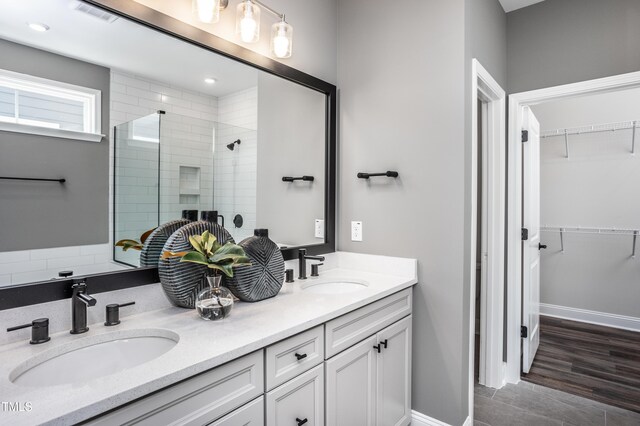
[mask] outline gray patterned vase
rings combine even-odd
[[[159,259],[158,269],[162,287],[170,301],[177,306],[194,309],[198,293],[209,287],[207,280],[203,279],[208,269],[206,266],[187,262],[180,262],[180,258]],[[163,250],[172,252],[189,251],[194,250],[189,241],[189,236],[201,235],[206,230],[216,237],[219,243],[223,245],[227,242],[236,243],[227,230],[213,221],[218,217],[216,212],[203,212],[201,217],[209,219],[190,223],[180,228],[170,236],[164,246]]]
[[[250,302],[255,302],[276,296],[283,285],[285,268],[282,254],[276,243],[269,239],[267,229],[255,229],[253,237],[246,238],[239,244],[245,251],[246,255],[251,261],[251,265],[234,268],[234,274],[233,278],[224,277],[226,285],[236,297],[243,301]]]
[[[152,232],[147,239],[144,244],[140,254],[140,267],[157,267],[164,245],[170,236],[177,230],[183,226],[196,220],[197,220],[197,210],[183,210],[181,219],[171,221],[161,225]]]

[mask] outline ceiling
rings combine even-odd
[[[502,6],[506,13],[522,8],[538,3],[545,0],[499,0]]]
[[[116,69],[213,96],[221,96],[257,85],[258,70],[121,18],[110,23],[72,8],[79,3],[71,0],[2,0],[0,4],[0,37],[9,40],[88,62]],[[41,33],[33,31],[27,26],[28,22],[44,23],[50,27],[49,31]],[[216,79],[216,84],[208,85],[203,80],[209,77]]]

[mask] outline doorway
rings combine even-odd
[[[501,388],[504,383],[503,340],[504,273],[505,197],[506,158],[505,127],[505,92],[475,58],[472,62],[472,101],[471,105],[472,137],[470,171],[471,180],[470,191],[470,211],[469,284],[469,412],[473,419],[474,387],[477,382],[492,388]]]
[[[527,205],[531,203],[525,188],[530,188],[525,172],[527,161],[525,157],[527,146],[526,135],[523,131],[531,131],[527,123],[530,108],[546,102],[583,97],[587,95],[602,94],[640,87],[640,73],[632,73],[623,75],[528,92],[510,95],[509,130],[510,139],[508,165],[509,170],[508,189],[507,272],[508,279],[507,320],[507,382],[518,383],[522,371],[528,371],[535,356],[535,342],[530,341],[532,329],[530,324],[536,324],[540,317],[540,308],[546,314],[549,307],[540,304],[539,294],[523,288],[523,284],[533,276],[529,270],[531,255],[535,248],[531,242],[531,227],[538,234],[542,233],[547,240],[552,237],[545,235],[547,226],[540,229],[540,223],[527,218]],[[567,234],[557,229],[557,245],[563,244],[562,237],[566,240]],[[565,135],[563,136],[562,152],[569,156],[570,145],[564,143]],[[538,242],[538,249],[544,248],[546,242]],[[582,310],[581,315],[593,314]],[[631,251],[631,236],[628,243]]]

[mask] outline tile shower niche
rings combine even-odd
[[[197,204],[199,203],[201,187],[200,188],[201,176],[201,170],[199,167],[185,166],[179,166],[179,204]]]

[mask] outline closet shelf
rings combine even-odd
[[[579,227],[540,226],[540,230],[547,232],[559,232],[560,236],[561,252],[564,253],[564,233],[577,233],[590,234],[613,235],[629,235],[633,237],[631,257],[635,259],[637,238],[639,234],[639,230],[635,229],[604,228]]]
[[[569,136],[596,133],[613,132],[627,130],[631,130],[631,154],[635,154],[635,150],[636,130],[640,124],[640,120],[618,122],[599,124],[594,125],[560,129],[550,130],[541,132],[540,137],[542,139],[557,137],[563,137],[565,142],[566,158],[569,158]]]

